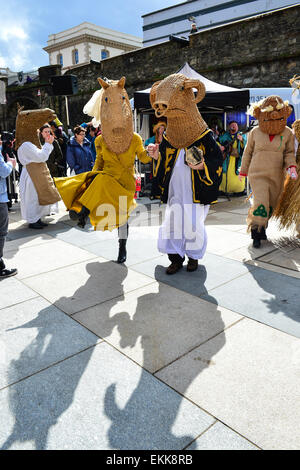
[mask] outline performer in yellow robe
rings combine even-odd
[[[135,192],[135,178],[134,165],[136,156],[144,163],[149,163],[151,160],[143,146],[142,138],[139,135],[134,133],[130,146],[128,150],[118,155],[110,150],[107,146],[102,135],[98,136],[95,141],[97,156],[94,167],[92,172],[86,173],[69,178],[60,178],[55,180],[56,184],[63,199],[68,209],[79,212],[84,205],[90,212],[89,216],[91,223],[96,230],[112,230],[125,224],[131,212],[137,206],[134,198]],[[87,188],[81,186],[93,179]]]
[[[55,183],[66,206],[70,213],[70,218],[79,220],[78,226],[84,227],[88,216],[95,230],[112,230],[125,225],[132,211],[137,206],[134,199],[135,191],[135,171],[134,167],[136,155],[144,163],[149,163],[151,159],[143,146],[141,137],[133,131],[132,113],[130,103],[124,87],[125,83],[124,77],[119,81],[106,81],[99,79],[102,89],[94,95],[84,110],[88,114],[94,117],[93,122],[95,126],[101,121],[102,135],[98,136],[95,142],[97,156],[93,171],[66,178],[55,179]],[[127,236],[120,237],[120,246],[118,262],[123,263],[126,259],[126,246]]]

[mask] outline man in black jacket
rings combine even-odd
[[[204,223],[211,203],[216,202],[218,195],[218,188],[221,181],[223,158],[219,147],[215,141],[212,132],[208,127],[198,110],[197,105],[205,96],[205,85],[199,80],[190,79],[182,74],[173,74],[160,82],[156,82],[151,89],[150,100],[158,118],[167,117],[167,129],[160,146],[150,144],[148,148],[149,155],[158,160],[157,167],[157,181],[162,202],[167,203],[165,219],[159,233],[158,248],[160,252],[168,254],[171,264],[167,270],[167,274],[174,274],[182,267],[186,255],[188,258],[187,271],[196,271],[198,267],[198,260],[203,258],[207,245],[207,236]],[[195,98],[193,89],[198,89]]]

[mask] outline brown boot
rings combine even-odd
[[[172,262],[170,266],[167,268],[166,273],[166,274],[170,275],[174,274],[180,270],[181,268],[182,270],[182,264],[176,262]]]
[[[195,260],[191,258],[190,257],[187,265],[187,271],[190,272],[196,271],[198,268],[198,260]]]

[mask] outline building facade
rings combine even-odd
[[[275,10],[294,5],[299,4],[299,0],[224,0],[189,0],[177,5],[147,14],[143,16],[143,46],[149,46],[163,42],[168,40],[170,35],[181,35],[186,36],[190,34],[191,30],[191,24],[195,23],[198,31],[218,26],[224,25],[231,22],[243,20],[250,17]]]
[[[135,50],[142,47],[142,38],[101,27],[87,22],[85,22],[77,26],[55,34],[49,35],[48,44],[44,49],[49,55],[49,65],[55,65],[57,64],[62,66],[62,73],[73,68],[87,64],[92,60],[100,63],[102,60]]]

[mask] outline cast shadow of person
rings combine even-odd
[[[295,322],[300,322],[300,311],[299,307],[300,303],[299,284],[299,278],[262,268],[253,269],[251,265],[244,263],[253,278],[257,284],[262,290],[263,294],[260,295],[256,293],[253,298],[253,311],[258,311],[263,308],[260,304],[264,304],[269,312],[275,316],[281,317],[283,315],[291,319]],[[297,271],[296,262],[290,259],[290,265],[296,268],[291,267],[291,272]],[[287,256],[291,256],[291,254],[287,252]]]
[[[61,417],[72,404],[77,387],[90,361],[99,338],[85,331],[85,334],[90,335],[87,340],[82,339],[82,327],[72,319],[66,318],[70,325],[62,324],[63,312],[52,305],[41,310],[34,319],[16,328],[17,329],[37,329],[37,335],[25,348],[17,358],[11,362],[8,372],[8,383],[12,385],[8,389],[10,411],[14,418],[14,426],[6,440],[0,447],[1,450],[5,450],[31,442],[36,450],[45,450],[48,446],[48,437],[52,427],[56,425]],[[73,307],[79,299],[88,298],[90,294],[99,288],[99,275],[105,275],[111,262],[98,263],[94,262],[86,266],[89,277],[86,283],[78,289],[69,298],[61,297],[55,303],[57,307],[66,310]],[[118,301],[123,294],[122,282],[127,277],[127,268],[123,267],[117,271],[116,281],[118,286],[114,291]],[[67,346],[73,341],[74,347]]]
[[[187,307],[182,311],[180,307],[180,293],[162,283],[155,284],[157,292],[153,292],[155,285],[150,286],[151,293],[138,297],[135,311],[126,312],[126,301],[110,320],[108,330],[103,333],[109,335],[113,322],[119,331],[121,348],[134,348],[140,343],[143,353],[142,370],[138,384],[123,409],[118,406],[116,398],[116,384],[109,386],[105,395],[105,411],[111,422],[108,437],[112,448],[125,450],[184,449],[197,437],[191,434],[177,435],[173,430],[181,410],[185,392],[196,377],[213,364],[212,358],[225,346],[224,323],[215,299],[210,296],[210,304],[199,300],[199,310],[195,309],[197,298],[188,294],[183,294]],[[194,366],[176,373],[181,374],[180,385],[180,393],[177,393],[159,380],[153,380],[153,375],[208,340],[215,337],[211,347],[211,354],[203,360],[194,361]],[[160,279],[163,266],[156,266],[155,277]]]

